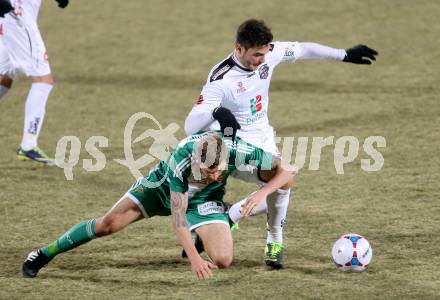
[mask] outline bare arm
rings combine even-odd
[[[192,271],[198,279],[206,279],[212,276],[212,273],[210,269],[216,268],[216,266],[202,259],[198,253],[192,241],[191,234],[188,227],[186,217],[186,212],[188,204],[188,193],[184,193],[174,192],[171,191],[171,205],[172,221],[173,227],[180,242],[182,246],[187,254],[191,264]]]
[[[260,189],[246,199],[245,203],[242,206],[243,210],[242,213],[244,217],[249,216],[253,209],[259,205],[265,198],[276,190],[282,188],[293,180],[294,173],[281,167],[281,160],[273,158],[272,162],[272,170],[276,171],[275,175]]]
[[[293,180],[294,173],[292,171],[288,170],[287,170],[282,167],[281,160],[274,158],[273,157],[272,164],[272,169],[276,171],[275,175],[271,178],[267,184],[263,186],[260,190],[261,191],[268,195],[280,188],[281,188],[286,185]]]

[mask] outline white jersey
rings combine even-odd
[[[313,43],[285,42],[273,42],[269,51],[265,56],[265,61],[254,71],[244,68],[232,54],[215,66],[211,70],[197,102],[193,108],[185,123],[185,130],[187,134],[192,134],[196,131],[210,129],[219,129],[218,123],[210,117],[215,108],[220,106],[230,109],[242,128],[236,133],[244,140],[274,154],[278,152],[274,139],[273,129],[270,125],[268,119],[269,91],[270,83],[274,69],[280,62],[294,62],[298,59],[328,59],[343,60],[346,51],[342,49],[336,49]]]
[[[17,15],[24,15],[28,18],[36,22],[38,17],[38,15],[42,0],[11,0],[11,4],[15,9],[14,13]]]
[[[254,71],[245,68],[235,59],[233,53],[221,62],[213,67],[209,74],[207,82],[203,88],[198,101],[192,111],[211,111],[216,107],[221,106],[230,109],[242,128],[236,134],[246,141],[264,149],[274,151],[274,149],[265,149],[263,142],[267,147],[268,140],[273,140],[273,129],[270,125],[268,120],[269,88],[271,79],[274,69],[280,62],[286,61],[295,62],[295,54],[298,50],[296,46],[297,42],[274,42],[265,57],[265,62]],[[211,129],[218,129],[218,123],[211,125]]]

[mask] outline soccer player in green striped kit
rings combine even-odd
[[[281,162],[270,153],[245,142],[237,137],[233,143],[231,138],[225,137],[219,132],[203,132],[188,137],[180,142],[168,159],[160,162],[147,176],[136,181],[124,196],[102,217],[83,221],[75,225],[49,245],[30,252],[22,267],[22,272],[25,277],[35,277],[41,268],[48,264],[55,256],[84,244],[95,238],[112,234],[141,219],[156,216],[171,216],[173,227],[180,242],[188,256],[193,274],[199,279],[206,279],[212,276],[212,269],[228,267],[232,263],[233,245],[227,214],[224,210],[223,199],[227,178],[235,169],[247,169],[251,165],[259,169],[273,170],[275,175],[267,184],[248,197],[243,206],[243,216],[248,216],[269,194],[282,187],[288,185],[293,178],[292,173],[281,168]],[[198,253],[192,241],[191,230],[195,230],[202,240],[211,262],[204,260]]]

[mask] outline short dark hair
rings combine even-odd
[[[273,40],[273,36],[270,29],[263,20],[250,19],[242,23],[238,28],[236,38],[236,42],[243,46],[247,49],[258,46],[268,45]]]

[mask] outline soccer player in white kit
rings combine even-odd
[[[322,59],[335,60],[363,64],[371,64],[371,60],[375,60],[376,51],[363,45],[359,45],[349,49],[336,49],[315,43],[291,42],[272,42],[273,38],[271,31],[262,20],[247,20],[238,27],[234,51],[225,59],[213,67],[197,101],[185,122],[185,131],[189,135],[208,128],[218,129],[219,122],[222,129],[229,126],[224,122],[232,122],[230,126],[240,138],[278,156],[280,155],[274,139],[274,131],[268,121],[269,90],[270,82],[274,69],[279,63],[310,59]],[[267,265],[277,269],[283,267],[283,250],[282,227],[286,217],[290,193],[290,186],[286,186],[267,197],[267,201],[254,208],[253,214],[267,212],[267,241],[265,249],[265,261]],[[258,170],[249,177],[250,172],[237,172],[234,176],[247,181],[253,181],[262,185],[271,175]],[[236,223],[242,218],[241,208],[246,198],[230,207],[229,216],[232,221]],[[231,120],[231,112],[239,125],[234,124]]]
[[[54,83],[49,64],[47,52],[37,24],[38,13],[41,5],[41,0],[0,0],[0,98],[4,97],[11,87],[17,73],[20,73],[32,78],[32,84],[26,100],[25,111],[23,137],[20,146],[17,151],[17,157],[21,160],[31,160],[36,161],[45,165],[54,165],[54,160],[48,157],[37,145],[37,141],[44,119],[46,102],[51,91]],[[63,8],[68,5],[68,0],[57,0],[59,7]]]

